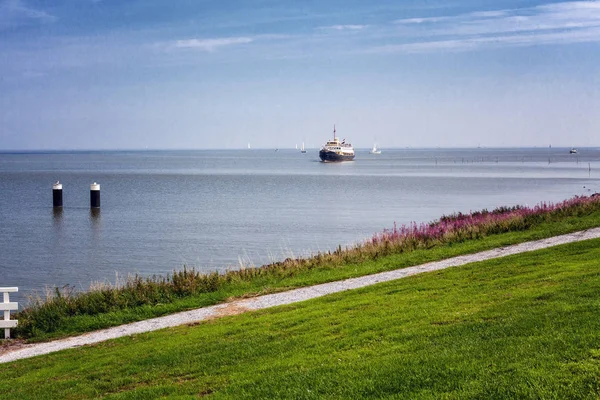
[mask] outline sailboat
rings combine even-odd
[[[304,147],[304,142],[302,142],[301,149],[301,153],[306,153],[305,146]]]
[[[371,148],[370,154],[381,154],[381,150],[379,150],[378,151],[377,146],[378,145],[374,144],[372,150]]]

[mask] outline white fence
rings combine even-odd
[[[10,328],[16,328],[18,321],[16,320],[10,320],[10,310],[18,310],[18,302],[10,302],[9,297],[9,293],[14,292],[18,292],[18,287],[10,287],[0,288],[0,293],[3,293],[3,301],[0,305],[0,311],[4,311],[4,320],[0,320],[0,329],[4,327],[5,333],[5,339],[10,338]]]

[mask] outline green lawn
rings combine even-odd
[[[379,257],[365,262],[336,265],[325,264],[309,269],[300,269],[289,268],[254,276],[250,280],[235,279],[222,285],[216,291],[175,299],[171,302],[152,304],[90,315],[76,315],[58,320],[52,313],[38,316],[39,321],[57,321],[56,325],[52,330],[40,329],[27,336],[33,341],[40,341],[67,336],[155,317],[175,312],[216,304],[233,297],[239,297],[276,292],[295,288],[370,274],[419,264],[464,254],[472,253],[517,243],[544,238],[598,226],[600,225],[600,211],[594,211],[588,214],[572,216],[556,216],[546,221],[541,222],[527,230],[510,232],[492,235],[475,240],[439,245],[429,249],[421,249]],[[25,322],[25,316],[18,318]]]
[[[138,399],[161,397],[197,398],[204,396],[235,399],[392,398],[421,399],[457,398],[572,399],[600,397],[600,240],[591,240],[416,276],[288,306],[220,319],[190,327],[182,327],[110,341],[96,346],[71,350],[0,366],[0,398],[19,399],[95,398]]]

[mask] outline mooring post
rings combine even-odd
[[[94,183],[90,185],[90,204],[91,208],[100,208],[100,185],[95,182]]]
[[[62,185],[59,181],[55,181],[57,182],[53,184],[53,207],[57,208],[58,207],[62,207],[63,205]]]

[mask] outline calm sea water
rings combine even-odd
[[[354,162],[327,164],[319,162],[317,150],[309,149],[305,155],[296,150],[183,151],[0,154],[0,286],[19,286],[19,300],[32,291],[49,286],[73,285],[85,290],[92,281],[114,281],[116,274],[166,274],[185,265],[208,271],[239,268],[240,263],[258,266],[268,262],[357,243],[396,223],[428,222],[446,214],[501,206],[556,201],[600,190],[600,149],[579,149],[579,154],[570,156],[565,148],[542,149],[426,149],[383,150],[381,155],[370,155],[366,149],[358,151]],[[99,213],[91,213],[89,206],[89,184],[100,183],[102,208]],[[56,213],[52,207],[52,185],[58,179],[63,185],[64,209]]]

